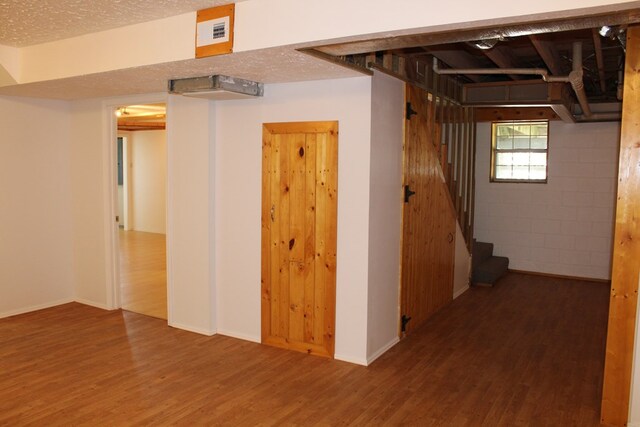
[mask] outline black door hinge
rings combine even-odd
[[[406,119],[409,120],[410,120],[412,115],[414,115],[418,114],[414,109],[413,111],[412,106],[410,102],[407,102],[406,105]]]
[[[411,190],[410,189],[409,185],[405,185],[404,188],[404,203],[408,203],[411,196],[415,195],[415,192]]]
[[[403,334],[406,330],[406,326],[407,324],[411,319],[412,318],[405,315],[402,315],[401,320],[401,332],[403,332]]]

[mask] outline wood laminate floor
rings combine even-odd
[[[123,309],[138,313],[167,320],[166,252],[166,238],[164,234],[152,233],[129,230],[125,231],[121,229],[119,233],[121,304]]]
[[[364,367],[221,336],[207,337],[168,327],[164,321],[124,311],[108,312],[75,303],[0,320],[0,425],[187,425],[302,425],[529,426],[593,426],[598,424],[608,304],[608,287],[602,284],[510,274],[494,288],[475,288],[468,291],[368,367]]]

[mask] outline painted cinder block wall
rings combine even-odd
[[[475,237],[481,241],[494,242],[494,254],[510,257],[510,269],[579,277],[602,279],[610,279],[612,241],[619,138],[619,123],[593,123],[569,124],[558,121],[551,121],[549,129],[548,183],[541,184],[490,183],[491,123],[480,123],[477,127]]]

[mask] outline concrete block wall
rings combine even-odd
[[[616,180],[618,159],[619,123],[595,123],[569,124],[553,120],[549,128],[548,182],[543,184],[490,183],[491,123],[480,123],[477,127],[475,236],[478,240],[494,242],[494,254],[509,257],[511,269],[589,278],[610,279],[611,248],[614,222]]]

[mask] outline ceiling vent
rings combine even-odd
[[[214,75],[210,76],[169,80],[169,94],[180,94],[186,96],[217,100],[249,99],[263,96],[264,89],[262,83],[221,75]]]

